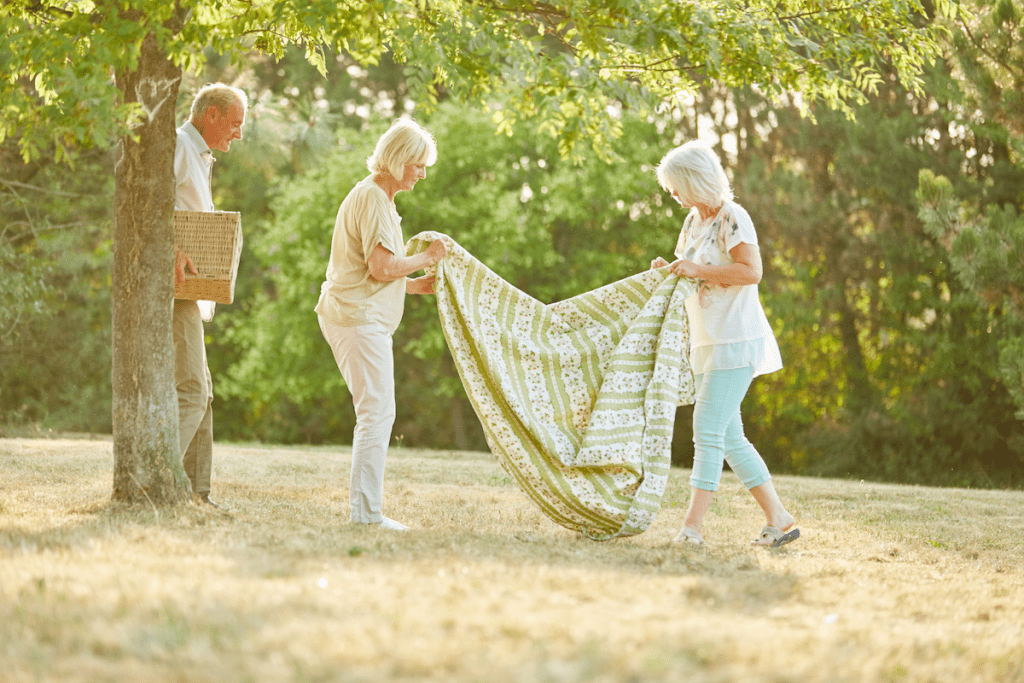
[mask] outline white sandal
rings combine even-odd
[[[701,534],[688,527],[684,526],[677,535],[673,541],[673,543],[686,543],[691,545],[700,546],[704,545],[704,541]]]
[[[766,525],[757,540],[751,542],[752,545],[765,546],[771,548],[778,548],[799,538],[800,534],[799,528],[793,528],[788,531],[784,532],[773,526]]]

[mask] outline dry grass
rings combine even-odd
[[[648,534],[604,544],[584,540],[544,519],[487,454],[395,450],[389,458],[385,511],[416,529],[402,535],[346,524],[348,461],[346,450],[216,446],[214,497],[234,508],[230,516],[190,507],[177,511],[117,508],[108,504],[112,458],[109,440],[0,440],[0,681],[481,681],[696,681],[901,681],[966,682],[1024,681],[1024,492],[934,489],[778,476],[776,485],[802,525],[804,537],[776,554],[746,546],[763,522],[752,500],[729,474],[708,518],[706,549],[671,546],[686,500],[686,471],[674,471],[664,511]]]

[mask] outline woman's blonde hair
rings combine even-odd
[[[411,119],[397,119],[379,139],[372,154],[367,160],[367,166],[370,172],[376,174],[388,173],[394,178],[399,179],[403,177],[405,165],[410,163],[432,165],[437,160],[436,144],[433,135]]]
[[[701,204],[710,207],[716,207],[733,198],[733,192],[718,157],[706,143],[694,140],[672,150],[666,154],[657,167],[656,172],[659,183],[668,192],[675,191],[683,205],[690,206]]]
[[[227,115],[228,111],[235,102],[241,104],[243,116],[247,110],[248,100],[247,96],[243,90],[220,83],[205,84],[197,93],[191,106],[190,115],[191,120],[201,119],[211,106],[216,106],[222,115]]]

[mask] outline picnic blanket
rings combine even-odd
[[[422,252],[434,239],[445,239],[449,255],[428,273],[436,276],[435,290],[441,325],[453,359],[495,458],[545,514],[557,523],[598,540],[638,534],[648,529],[658,512],[670,469],[672,436],[676,407],[694,401],[694,384],[688,361],[689,337],[684,301],[696,284],[668,273],[666,269],[650,270],[560,302],[545,305],[504,280],[444,234],[424,231],[408,241],[407,254]]]

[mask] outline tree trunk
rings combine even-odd
[[[142,121],[133,131],[137,138],[126,136],[118,145],[115,172],[115,216],[112,285],[113,501],[169,505],[189,500],[190,486],[182,467],[178,429],[177,397],[174,382],[174,354],[172,336],[173,274],[173,211],[175,196],[173,162],[176,140],[175,123],[177,98],[182,72],[166,57],[152,34],[144,41],[136,70],[117,74],[117,86],[125,102],[138,102],[144,111]]]
[[[850,412],[857,413],[878,406],[876,393],[872,385],[859,335],[856,310],[847,297],[847,276],[844,261],[848,260],[849,239],[848,227],[843,220],[832,220],[821,226],[824,243],[826,277],[834,293],[830,305],[839,316],[838,325],[840,341],[845,352],[845,366],[847,383],[845,406]],[[836,157],[836,143],[830,141],[811,151],[810,158],[815,185],[820,197],[828,197],[837,191],[833,168]]]

